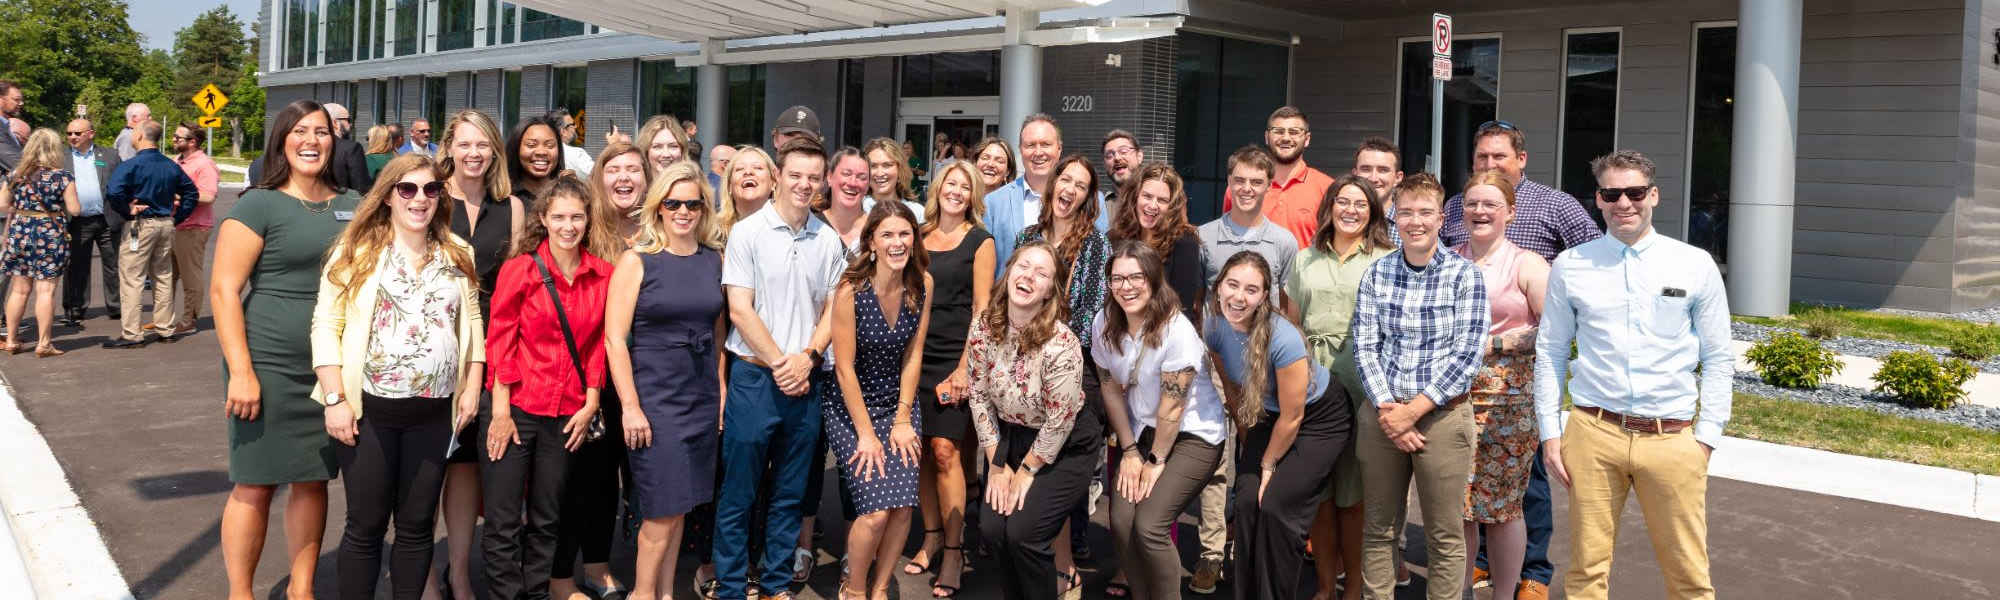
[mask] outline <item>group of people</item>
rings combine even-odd
[[[704,169],[680,120],[654,116],[633,139],[611,138],[584,175],[569,161],[562,119],[532,116],[507,131],[476,109],[452,114],[433,153],[414,149],[383,162],[365,190],[337,182],[343,114],[305,99],[277,111],[260,174],[220,225],[211,296],[226,372],[232,490],[221,523],[231,597],[247,599],[277,489],[289,485],[285,524],[294,595],[308,595],[323,536],[329,479],[343,477],[347,516],[336,560],[341,598],[374,598],[387,538],[391,597],[471,598],[470,539],[479,538],[491,598],[672,597],[683,547],[698,555],[694,588],[711,599],[785,598],[812,573],[823,473],[835,469],[846,531],[839,598],[885,600],[898,572],[931,575],[931,596],[951,599],[966,585],[968,528],[982,541],[981,577],[1011,599],[1075,598],[1087,518],[1106,495],[1116,555],[1105,596],[1160,600],[1181,596],[1180,515],[1196,510],[1200,552],[1188,590],[1208,594],[1227,573],[1238,598],[1391,598],[1400,580],[1399,540],[1412,483],[1423,514],[1431,599],[1455,598],[1475,579],[1502,597],[1543,597],[1549,575],[1546,471],[1572,489],[1570,597],[1603,597],[1622,502],[1637,492],[1674,597],[1709,597],[1702,502],[1707,456],[1729,415],[1728,306],[1708,255],[1651,231],[1653,163],[1626,150],[1594,162],[1607,236],[1574,199],[1524,178],[1525,135],[1504,121],[1478,128],[1474,172],[1463,190],[1447,190],[1430,174],[1403,175],[1392,142],[1364,139],[1351,173],[1332,178],[1302,160],[1312,138],[1305,114],[1286,106],[1269,117],[1263,141],[1229,156],[1225,216],[1191,225],[1184,180],[1122,130],[1105,135],[1101,163],[1070,153],[1052,116],[1028,116],[1016,144],[990,137],[937,169],[920,197],[906,147],[889,138],[828,150],[810,107],[786,108],[765,147],[741,144]],[[619,514],[637,522],[631,588],[607,568]],[[1310,538],[1319,589],[1298,589]],[[433,565],[433,530],[441,513],[450,547]],[[915,527],[923,543],[906,562],[903,545]]]
[[[19,85],[0,80],[0,118],[7,130],[0,134],[0,169],[7,179],[0,186],[0,212],[6,216],[4,247],[0,268],[6,278],[4,355],[29,352],[29,345],[18,339],[32,294],[37,338],[32,349],[38,358],[65,354],[54,345],[53,327],[82,328],[89,299],[93,251],[97,256],[106,316],[119,323],[120,331],[102,344],[107,348],[133,348],[157,341],[174,342],[193,334],[207,288],[205,257],[214,219],[211,208],[219,186],[219,169],[205,151],[207,131],[188,121],[169,127],[154,120],[146,104],[132,104],[125,110],[125,126],[110,149],[98,144],[94,121],[81,116],[68,122],[62,134],[48,128],[30,128],[20,115],[26,99]],[[150,288],[153,312],[149,321],[142,312],[144,295]],[[61,316],[56,314],[57,278],[61,278]]]

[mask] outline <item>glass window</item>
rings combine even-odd
[[[474,10],[475,0],[438,0],[438,36],[435,49],[439,51],[453,50],[472,47],[474,42],[473,34],[476,24]]]
[[[315,66],[320,64],[319,55],[320,43],[319,28],[321,15],[319,4],[315,1],[309,3],[306,22],[307,47],[305,51],[305,61],[308,66]]]
[[[997,51],[981,51],[908,56],[902,58],[901,87],[903,97],[973,96],[990,96],[999,94],[999,55]]]
[[[531,9],[523,9],[521,19],[521,42],[580,35],[584,34],[584,23]]]
[[[766,65],[753,65],[731,65],[726,68],[727,90],[727,134],[724,139],[731,143],[749,143],[762,145],[766,142],[764,128]]]
[[[403,56],[418,53],[421,34],[420,18],[423,8],[421,0],[395,0],[395,32],[394,56]]]
[[[389,87],[387,80],[376,80],[374,84],[373,97],[375,124],[379,125],[394,122],[392,115],[393,109],[390,105]]]
[[[1687,242],[1708,251],[1717,263],[1726,263],[1732,158],[1733,100],[1738,29],[1734,26],[1700,28],[1696,30],[1689,167],[1689,206]]]
[[[444,123],[447,109],[447,92],[446,79],[442,77],[427,77],[424,82],[424,118],[435,127]]]
[[[864,144],[865,88],[866,84],[865,67],[865,59],[846,59],[841,62],[842,77],[841,82],[843,86],[841,108],[841,144],[858,147]]]
[[[357,4],[356,15],[358,22],[354,43],[354,60],[367,60],[374,57],[374,49],[372,43],[376,14],[380,9],[379,0],[352,0]]]
[[[326,19],[327,27],[325,64],[345,63],[354,60],[356,4],[357,0],[327,0],[326,9]]]
[[[521,71],[517,70],[503,71],[502,85],[501,128],[509,129],[520,120]]]
[[[1602,217],[1594,202],[1585,200],[1591,197],[1597,187],[1589,162],[1614,150],[1618,101],[1620,32],[1612,32],[1572,33],[1566,36],[1563,109],[1559,171],[1560,188],[1581,202],[1602,227]]]
[[[586,67],[556,67],[551,70],[550,106],[552,111],[564,111],[576,121],[577,139],[563,140],[564,143],[575,146],[581,146],[587,130],[587,74]]]
[[[1289,51],[1287,47],[1182,31],[1179,35],[1175,66],[1177,83],[1174,164],[1185,182],[1190,222],[1204,223],[1220,215],[1225,185],[1227,157],[1241,145],[1262,142],[1261,130],[1272,109],[1285,104]]]
[[[284,64],[285,68],[297,68],[305,66],[306,42],[309,13],[316,5],[308,0],[289,0],[284,4],[285,42],[285,55]]]
[[[1496,119],[1499,75],[1500,39],[1468,39],[1453,40],[1452,79],[1444,84],[1443,151],[1440,156],[1440,180],[1446,190],[1461,189],[1470,172],[1474,133],[1479,124]],[[1431,150],[1431,54],[1428,40],[1403,42],[1400,79],[1401,93],[1399,144],[1403,153],[1400,161],[1406,172],[1421,171]]]
[[[518,19],[519,11],[516,6],[510,3],[502,2],[501,6],[500,33],[502,43],[508,44],[515,43],[517,37]]]
[[[670,61],[645,61],[640,63],[639,113],[641,121],[654,115],[667,114],[683,119],[691,119],[694,114],[694,67],[678,67]]]
[[[371,54],[372,58],[383,58],[388,56],[384,47],[388,40],[388,19],[386,14],[389,4],[393,0],[368,0],[371,4],[370,12],[374,20],[373,34],[370,38]]]

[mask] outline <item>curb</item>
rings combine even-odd
[[[1726,436],[1714,453],[1709,469],[1709,475],[1750,483],[1905,507],[2000,523],[2000,477],[1784,445]]]
[[[45,439],[19,408],[10,384],[0,377],[0,456],[8,457],[5,476],[0,478],[0,512],[5,512],[5,523],[0,523],[0,534],[11,533],[9,548],[0,549],[0,588],[11,598],[50,598],[89,600],[134,600],[128,584],[112,557],[97,528],[73,490]],[[26,570],[26,578],[19,581],[31,588],[24,596],[11,592],[6,553],[17,548],[21,564]]]

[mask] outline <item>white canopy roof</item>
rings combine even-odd
[[[521,6],[621,31],[677,41],[694,41],[792,34],[993,16],[1007,9],[1049,10],[1101,4],[1106,0],[512,0]]]

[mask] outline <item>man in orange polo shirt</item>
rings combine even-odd
[[[1293,106],[1283,106],[1274,111],[1267,120],[1265,142],[1275,162],[1275,173],[1266,196],[1264,214],[1271,221],[1294,234],[1302,250],[1309,244],[1318,227],[1317,212],[1332,179],[1328,175],[1307,165],[1303,159],[1303,153],[1310,143],[1311,135],[1307,118]],[[1226,200],[1225,211],[1229,208]]]

